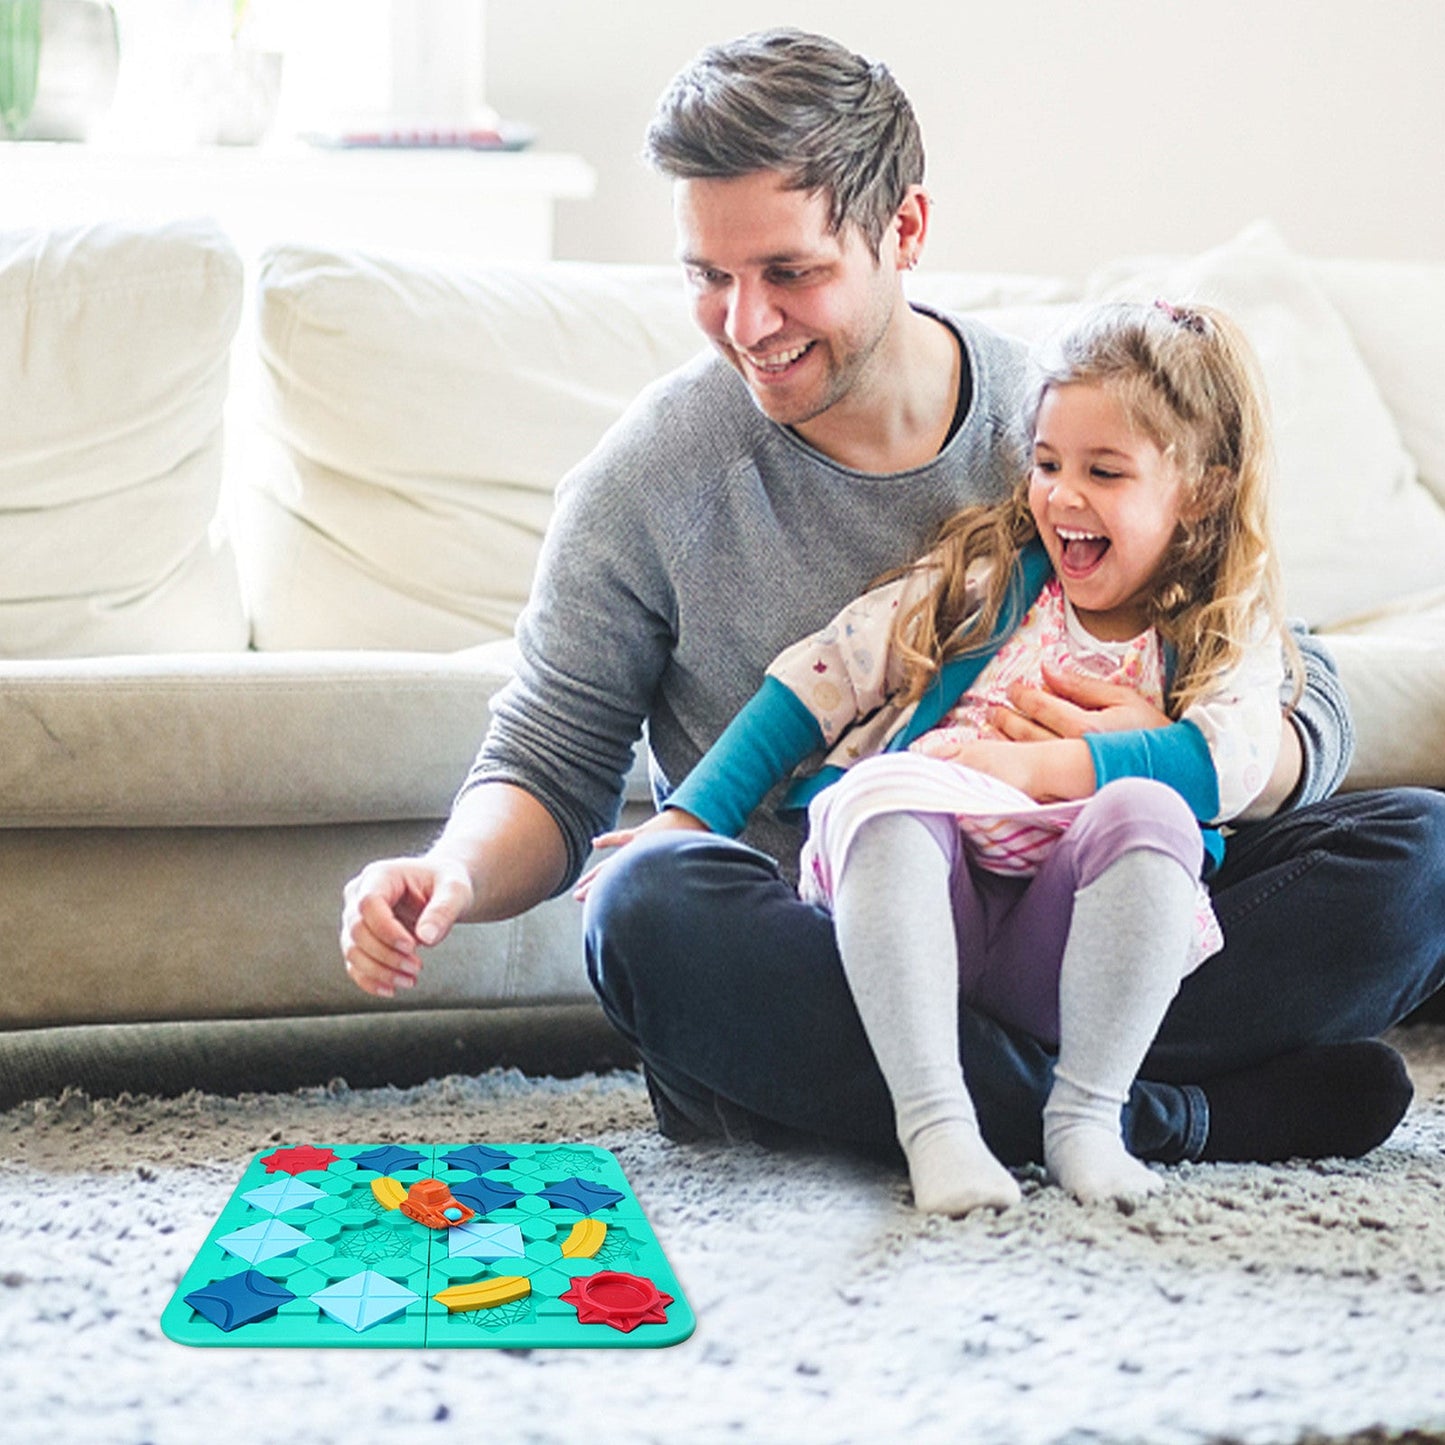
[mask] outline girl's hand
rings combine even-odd
[[[1078,740],[1052,738],[1045,741],[1023,744],[1011,741],[980,740],[956,745],[948,755],[948,760],[987,774],[1016,788],[1037,802],[1052,802],[1089,796],[1095,789],[1092,758],[1085,744]]]
[[[944,748],[929,746],[919,749],[927,754],[989,775],[1018,789],[1038,801],[1035,759],[1036,747],[1024,747],[1009,741],[981,739],[953,743]]]
[[[1128,685],[1111,683],[1073,673],[1045,662],[1043,669],[1045,688],[1035,688],[1016,683],[1009,691],[1010,708],[996,707],[989,712],[989,723],[1001,736],[1016,741],[1038,741],[1056,738],[1077,738],[1088,732],[1118,731],[1155,728],[1167,725],[1170,719]]]
[[[679,808],[667,808],[637,827],[611,831],[597,836],[593,841],[594,848],[621,850],[639,838],[661,831],[688,830],[706,832],[710,831],[706,824],[693,815]],[[572,893],[575,900],[584,901],[603,869],[615,861],[618,854],[614,853],[611,857],[596,864],[580,877]]]

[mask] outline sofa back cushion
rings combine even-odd
[[[1399,428],[1405,445],[1417,465],[1421,482],[1445,508],[1445,264],[1350,260],[1312,261],[1312,272],[1348,326],[1356,344]]]
[[[106,225],[0,233],[0,575],[0,656],[19,658],[244,648],[248,637],[233,554],[217,519],[222,469],[222,412],[227,390],[229,348],[242,310],[242,268],[232,244],[208,222],[149,226]]]
[[[242,569],[258,648],[348,647],[455,648],[509,635],[527,595],[556,484],[591,449],[643,385],[691,357],[704,343],[690,320],[679,270],[672,266],[555,263],[534,267],[505,267],[283,246],[264,256],[258,282],[263,418],[272,442],[244,486]],[[919,297],[958,309],[1055,301],[1067,284],[1050,278],[957,275],[908,278]]]
[[[675,268],[559,263],[520,269],[285,247],[268,254],[260,274],[260,337],[274,456],[248,479],[246,581],[257,646],[460,648],[510,633],[527,593],[557,481],[590,449],[639,388],[699,347]],[[1237,316],[1260,353],[1271,396],[1278,463],[1275,524],[1290,610],[1317,626],[1333,626],[1445,580],[1445,509],[1428,488],[1441,454],[1436,413],[1404,385],[1417,368],[1390,365],[1391,356],[1413,357],[1404,307],[1380,307],[1378,278],[1328,272],[1295,256],[1263,225],[1192,259],[1117,262],[1080,285],[1059,278],[922,272],[907,278],[914,298],[971,314],[1032,343],[1067,321],[1082,296],[1213,300]],[[1347,325],[1320,280],[1352,305]]]
[[[676,268],[565,263],[515,269],[280,247],[263,257],[258,284],[263,424],[276,442],[266,465],[244,486],[245,583],[256,645],[264,649],[348,647],[457,648],[508,635],[526,598],[558,478],[589,451],[642,385],[691,356],[702,343],[690,321]]]

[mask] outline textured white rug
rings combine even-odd
[[[1417,1103],[1390,1143],[1366,1160],[1266,1167],[1182,1166],[1169,1171],[1169,1189],[1132,1212],[1082,1207],[1030,1176],[1021,1208],[955,1223],[913,1213],[902,1174],[853,1157],[669,1145],[654,1133],[639,1078],[630,1072],[560,1082],[501,1072],[402,1091],[330,1089],[282,1095],[93,1101],[75,1093],[0,1114],[0,1432],[6,1440],[129,1442],[550,1442],[779,1445],[889,1441],[1048,1445],[1123,1442],[1445,1440],[1445,1028],[1417,1028],[1399,1035],[1417,1083]],[[699,1316],[694,1337],[672,1349],[559,1351],[200,1350],[173,1344],[160,1333],[159,1314],[253,1152],[278,1143],[454,1140],[464,1136],[493,1142],[583,1139],[616,1151]]]

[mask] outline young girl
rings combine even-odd
[[[1267,531],[1268,450],[1258,369],[1242,333],[1218,311],[1157,305],[1100,307],[1055,345],[1027,411],[1033,465],[1008,501],[956,514],[926,556],[875,587],[775,661],[762,688],[649,824],[598,838],[607,848],[655,827],[695,826],[735,835],[774,784],[824,748],[824,766],[794,782],[786,804],[810,809],[800,891],[833,912],[843,968],[891,1095],[918,1208],[955,1215],[1016,1202],[1019,1187],[983,1142],[959,1062],[958,997],[1059,1047],[1057,1067],[1043,1116],[1043,1157],[1050,1175],[1084,1202],[1151,1192],[1159,1182],[1122,1144],[1120,1107],[1183,976],[1222,943],[1199,874],[1223,849],[1212,827],[1238,816],[1267,783],[1280,741],[1280,687],[1299,662],[1281,620],[1278,579]],[[1129,684],[1174,721],[1168,726],[1034,742],[1007,741],[988,722],[1016,685],[1043,685],[1050,667]]]

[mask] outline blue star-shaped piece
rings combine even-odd
[[[229,1332],[244,1324],[270,1317],[284,1304],[297,1297],[289,1290],[256,1270],[248,1270],[243,1273],[218,1280],[185,1296],[185,1303],[222,1331]]]
[[[508,1185],[484,1178],[473,1178],[452,1183],[450,1187],[454,1198],[476,1210],[479,1215],[485,1215],[496,1209],[503,1208],[522,1196],[520,1191]]]
[[[425,1156],[417,1151],[394,1145],[383,1145],[352,1157],[352,1162],[362,1168],[372,1169],[383,1176],[398,1170],[415,1169],[425,1162]]]
[[[513,1162],[515,1156],[488,1146],[475,1144],[454,1150],[442,1157],[449,1167],[464,1169],[480,1174],[507,1167]]]
[[[625,1198],[623,1193],[575,1176],[547,1187],[540,1192],[542,1198],[559,1207],[574,1209],[585,1214],[609,1207]]]

